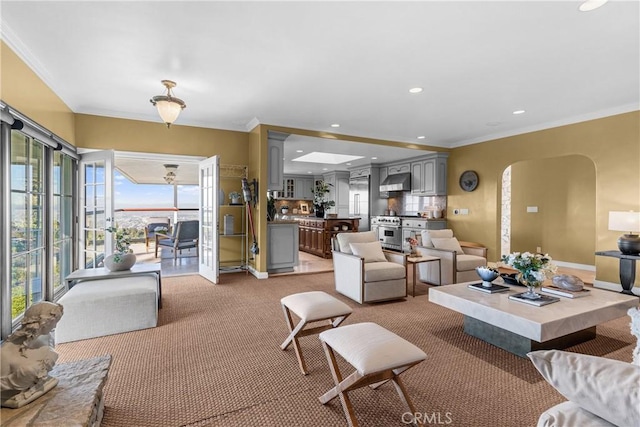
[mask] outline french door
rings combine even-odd
[[[113,197],[114,197],[113,182],[114,154],[112,150],[82,153],[79,164],[79,238],[79,268],[95,268],[103,265],[105,254],[113,253],[113,239],[106,237],[105,229],[112,224],[114,218]]]
[[[218,189],[220,184],[219,167],[219,156],[214,156],[200,162],[199,166],[200,170],[199,177],[200,195],[199,200],[200,210],[199,214],[200,218],[199,249],[199,274],[216,285],[219,280],[219,202]]]

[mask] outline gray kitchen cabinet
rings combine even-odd
[[[323,175],[323,179],[329,186],[329,192],[326,199],[335,201],[335,206],[329,209],[327,212],[333,214],[337,214],[339,218],[345,218],[349,216],[349,182],[350,176],[349,172],[343,171],[338,171],[329,173]]]
[[[294,198],[301,200],[313,200],[313,194],[312,190],[314,185],[314,179],[305,177],[295,177],[294,182]]]
[[[267,270],[271,273],[288,272],[293,271],[293,267],[298,264],[299,242],[299,234],[298,223],[295,221],[276,221],[267,223],[267,240],[268,244],[267,261]]]
[[[402,163],[400,164],[396,164],[387,166],[388,174],[389,175],[391,175],[403,173],[408,173],[411,171],[411,167],[410,163]]]
[[[371,175],[372,169],[369,165],[368,167],[364,167],[355,169],[350,171],[350,178],[355,178],[368,177]]]
[[[443,153],[439,153],[411,163],[411,177],[412,181],[411,192],[413,195],[424,196],[438,196],[447,194],[447,161],[448,155]]]
[[[267,182],[267,189],[270,191],[283,191],[284,167],[284,141],[288,135],[269,131],[268,138],[268,159]]]

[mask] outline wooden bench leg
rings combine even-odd
[[[349,427],[357,427],[358,424],[352,404],[347,393],[344,389],[349,386],[343,387],[343,381],[333,350],[324,342],[322,342],[323,347],[327,358],[334,382],[337,385],[319,398],[321,403],[325,404],[337,396],[339,396]],[[360,378],[356,371],[347,378],[348,382],[357,382]],[[358,378],[354,377],[355,374]]]
[[[306,323],[301,320],[294,329],[293,320],[290,311],[287,306],[282,306],[284,312],[285,320],[290,331],[290,333],[283,343],[280,346],[282,350],[286,350],[291,343],[293,343],[294,348],[299,365],[301,371],[303,375],[307,375],[307,371],[306,366],[302,352],[300,348],[298,339],[297,335],[304,327]]]

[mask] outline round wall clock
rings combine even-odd
[[[463,172],[460,177],[459,182],[460,187],[465,191],[469,192],[473,191],[477,188],[479,181],[478,176],[476,172],[471,170],[466,170],[468,171]]]

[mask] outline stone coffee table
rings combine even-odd
[[[573,299],[561,297],[559,302],[539,307],[507,299],[509,295],[524,292],[525,288],[518,286],[511,286],[508,292],[490,294],[469,289],[467,285],[476,281],[443,286],[429,289],[429,300],[434,303],[464,314],[464,332],[524,358],[527,352],[542,349],[562,349],[596,337],[596,325],[627,315],[627,309],[638,306],[638,297],[599,289],[591,288],[591,295]]]

